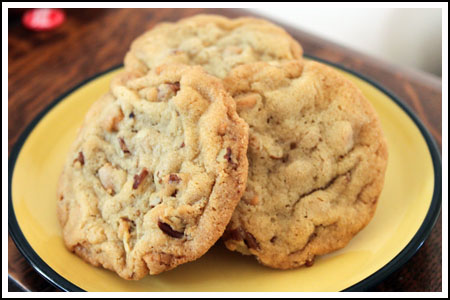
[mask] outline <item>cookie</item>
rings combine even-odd
[[[296,59],[302,59],[302,48],[285,30],[265,20],[253,18],[245,18],[229,19],[221,16],[211,15],[198,15],[193,17],[187,18],[175,23],[161,23],[152,29],[146,32],[135,40],[125,58],[124,63],[126,69],[144,73],[164,63],[181,63],[191,65],[199,65],[212,75],[222,78],[234,67],[241,64],[262,61],[276,61]]]
[[[248,149],[249,169],[247,188],[235,211],[224,235],[224,240],[228,249],[255,256],[261,264],[276,268],[285,269],[312,264],[315,256],[325,254],[343,247],[370,221],[374,213],[383,184],[388,155],[386,143],[377,114],[371,105],[354,85],[332,69],[319,63],[294,61],[280,64],[257,63],[236,67],[223,82],[236,101],[239,115],[249,124],[249,145]]]
[[[225,91],[221,82],[198,67],[166,65],[156,68],[144,76],[126,72],[113,79],[110,92],[95,103],[89,111],[72,147],[58,185],[58,217],[63,229],[63,236],[66,247],[90,263],[115,271],[124,279],[138,279],[148,274],[157,274],[200,257],[220,238],[245,188],[248,166],[246,155],[248,139],[248,126],[236,113],[234,101]]]

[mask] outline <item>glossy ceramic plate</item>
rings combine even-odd
[[[56,186],[66,155],[86,112],[92,103],[108,90],[110,80],[120,69],[108,71],[86,81],[59,98],[35,119],[24,132],[10,155],[9,164],[9,231],[18,248],[38,272],[58,288],[68,291],[297,291],[346,291],[365,290],[379,282],[406,262],[420,247],[428,236],[435,222],[441,208],[441,164],[438,150],[430,135],[414,114],[394,96],[375,83],[353,72],[334,65],[346,77],[357,85],[374,106],[379,115],[389,145],[389,160],[384,188],[373,220],[344,249],[318,258],[313,267],[282,271],[268,268],[258,264],[254,258],[227,251],[220,241],[201,258],[156,276],[149,276],[139,281],[126,281],[112,272],[91,266],[65,249],[61,236],[61,230],[56,217]]]

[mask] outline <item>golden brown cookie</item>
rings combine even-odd
[[[190,18],[183,19],[175,23],[162,23],[142,35],[135,40],[125,58],[125,68],[129,70],[145,72],[163,63],[181,63],[191,65],[199,65],[212,75],[222,78],[234,67],[241,64],[262,61],[278,61],[302,58],[302,48],[285,30],[265,20],[253,18],[245,18],[229,19],[221,16],[211,15],[198,15]]]
[[[249,145],[248,149],[249,171],[246,191],[235,211],[224,235],[226,246],[231,250],[253,255],[264,265],[284,269],[312,264],[315,256],[325,254],[343,247],[370,221],[375,211],[378,198],[382,189],[388,154],[386,142],[375,110],[354,85],[329,67],[316,62],[292,62],[276,64],[261,63],[249,64],[235,68],[224,81],[225,86],[235,99],[239,115],[249,124]]]
[[[177,65],[166,65],[155,69],[144,76],[124,72],[112,82],[111,91],[92,106],[71,149],[58,185],[58,216],[63,229],[64,242],[69,250],[74,252],[93,265],[113,270],[125,279],[138,279],[148,274],[157,274],[202,256],[222,234],[245,188],[248,166],[246,155],[248,136],[248,126],[236,113],[234,101],[225,91],[220,81],[204,72],[201,68]]]

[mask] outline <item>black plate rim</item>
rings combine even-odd
[[[305,57],[311,59],[330,65],[347,72],[372,85],[385,94],[405,112],[413,121],[420,131],[426,142],[432,158],[435,180],[434,189],[431,203],[426,216],[419,229],[411,240],[393,259],[370,276],[342,291],[349,292],[366,291],[379,283],[406,263],[420,248],[428,237],[438,218],[441,208],[442,179],[441,168],[441,157],[436,143],[431,135],[413,111],[394,94],[376,82],[368,77],[339,64],[320,58],[310,55],[304,54]],[[12,238],[18,249],[35,270],[51,284],[63,291],[83,292],[84,290],[69,281],[60,275],[44,262],[33,249],[24,236],[18,224],[14,211],[12,200],[11,190],[12,178],[16,161],[23,145],[32,131],[42,118],[54,107],[69,95],[86,84],[105,74],[124,66],[120,64],[92,76],[78,84],[58,97],[39,113],[20,135],[11,152],[8,162],[8,231]]]

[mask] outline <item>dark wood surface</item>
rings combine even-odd
[[[217,13],[231,17],[251,15],[250,11],[222,9],[67,9],[67,20],[63,25],[53,31],[36,33],[23,29],[17,16],[9,19],[8,56],[8,146],[9,152],[20,134],[36,115],[57,97],[86,78],[119,64],[133,39],[147,29],[162,21],[175,21],[181,18],[199,13]],[[391,91],[413,109],[441,147],[442,117],[442,107],[441,78],[403,67],[395,66],[340,46],[298,29],[280,24],[302,44],[305,53],[343,65],[373,79]],[[415,256],[402,267],[377,286],[373,287],[370,291],[442,291],[442,221],[440,216],[429,238]],[[9,291],[25,289],[32,291],[58,291],[36,272],[18,251],[9,236],[8,251]]]

